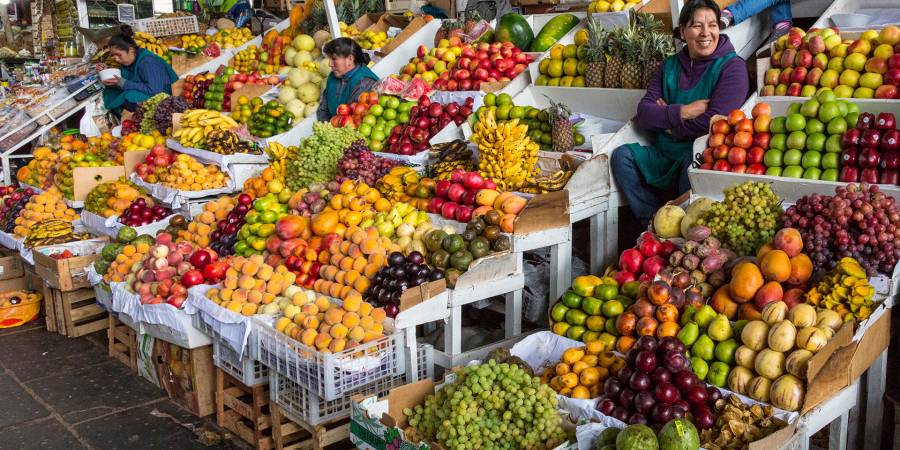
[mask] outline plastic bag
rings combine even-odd
[[[524,269],[525,279],[530,281],[525,285],[523,292],[524,301],[523,308],[523,318],[531,323],[546,324],[549,304],[557,299],[549,299],[550,275],[552,270],[550,266],[550,251],[548,247],[524,253]],[[587,264],[579,258],[573,255],[571,265],[572,271],[571,275],[573,279],[578,276],[589,274]]]
[[[94,120],[95,106],[95,102],[87,102],[81,120],[80,118],[79,129],[81,134],[87,137],[96,137],[101,135],[101,131]]]

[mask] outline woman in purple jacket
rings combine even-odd
[[[685,42],[684,48],[678,53],[666,59],[652,79],[645,95],[639,104],[634,122],[639,126],[655,133],[655,145],[626,144],[615,149],[611,157],[611,166],[619,187],[629,204],[632,211],[642,225],[647,224],[667,196],[680,195],[691,188],[686,173],[692,159],[692,146],[695,139],[708,133],[711,116],[718,114],[725,114],[743,104],[748,95],[748,72],[745,62],[737,55],[727,36],[719,34],[720,9],[713,0],[689,0],[681,11],[676,35]]]

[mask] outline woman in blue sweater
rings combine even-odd
[[[112,37],[109,43],[110,53],[120,65],[121,77],[101,81],[106,85],[103,97],[106,108],[119,116],[123,110],[135,111],[139,103],[161,92],[171,94],[171,86],[178,78],[171,66],[158,56],[137,46],[131,28],[123,25],[121,33]]]
[[[351,39],[342,37],[330,41],[323,46],[323,52],[328,58],[331,71],[326,81],[326,89],[322,92],[317,113],[317,121],[328,121],[336,115],[338,106],[351,103],[357,101],[362,93],[373,90],[379,79],[376,74],[368,68],[369,57],[356,42]]]

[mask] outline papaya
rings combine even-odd
[[[571,30],[579,23],[579,19],[574,14],[560,14],[546,23],[532,41],[528,51],[533,52],[543,52],[549,49],[550,47]]]

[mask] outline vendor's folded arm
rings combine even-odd
[[[653,76],[646,91],[646,93],[639,103],[636,116],[634,121],[642,128],[652,131],[668,130],[681,124],[681,105],[662,105],[658,104],[658,100],[662,98],[662,65]]]
[[[749,87],[749,77],[744,65],[735,60],[728,63],[723,68],[718,81],[715,87],[706,112],[693,119],[683,121],[677,126],[670,129],[674,138],[693,139],[708,134],[711,118],[716,114],[726,115],[732,110],[740,108],[746,100]]]

